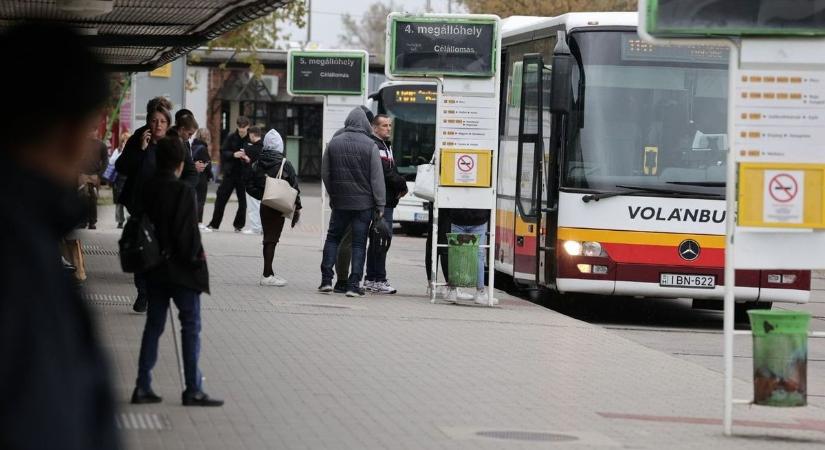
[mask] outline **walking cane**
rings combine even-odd
[[[186,390],[185,383],[183,367],[182,359],[181,354],[178,343],[177,334],[175,327],[174,317],[172,311],[173,309],[170,304],[169,312],[172,335],[175,351],[176,357],[176,361],[178,366],[179,372],[179,377],[182,391]]]

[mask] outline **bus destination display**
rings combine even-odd
[[[295,94],[316,95],[336,94],[353,95],[360,95],[364,89],[363,83],[364,59],[362,55],[350,55],[322,54],[306,52],[296,52],[291,55],[290,70],[291,92]]]
[[[783,35],[825,35],[825,8],[821,2],[809,0],[671,0],[649,0],[647,7],[648,31],[655,35]]]
[[[436,92],[433,90],[411,89],[399,89],[395,91],[395,96],[394,100],[396,104],[436,104],[437,96]]]
[[[391,73],[398,75],[440,75],[489,77],[494,76],[495,70],[496,25],[494,21],[472,20],[445,20],[395,19],[392,26],[392,48]]]

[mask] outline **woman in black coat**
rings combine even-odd
[[[190,187],[179,179],[186,151],[180,139],[176,137],[167,137],[158,141],[154,152],[156,171],[143,187],[143,210],[155,227],[156,237],[165,257],[164,263],[147,272],[148,312],[141,345],[136,384],[131,400],[133,404],[156,403],[162,400],[151,388],[151,372],[157,360],[158,342],[164,328],[170,299],[174,301],[179,311],[186,390],[181,394],[184,406],[220,406],[224,401],[211,398],[203,392],[201,384],[202,377],[198,368],[201,323],[200,310],[200,293],[209,291],[209,275],[196,216],[196,203]]]
[[[194,160],[198,174],[198,183],[196,187],[198,212],[198,222],[202,223],[204,207],[206,202],[209,182],[213,177],[211,166],[211,155],[209,150],[211,139],[209,131],[204,128],[200,128],[197,133],[191,145],[192,151],[192,159]]]
[[[283,171],[281,177],[289,182],[292,187],[299,190],[296,172],[291,164],[283,155],[284,146],[281,136],[273,129],[266,134],[263,140],[263,149],[258,160],[253,163],[246,184],[247,193],[257,200],[261,200],[265,190],[267,176],[276,178],[283,164]],[[261,221],[263,232],[263,247],[264,267],[260,285],[265,286],[285,286],[287,281],[274,273],[272,266],[276,246],[279,241],[285,221],[283,214],[262,204],[260,209]],[[291,228],[295,226],[300,217],[301,202],[299,195],[296,199],[295,210],[292,217]]]

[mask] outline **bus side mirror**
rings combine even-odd
[[[551,84],[551,96],[550,109],[553,114],[570,114],[572,107],[572,76],[575,60],[571,53],[569,48],[566,43],[566,35],[562,31],[558,32],[557,44],[554,50],[552,61]]]

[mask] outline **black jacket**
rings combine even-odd
[[[398,172],[397,166],[392,156],[392,151],[389,142],[383,140],[374,134],[370,137],[376,142],[381,160],[385,184],[386,196],[386,207],[391,208],[395,208],[399,202],[399,194],[404,193],[408,190],[405,178]]]
[[[331,139],[322,158],[322,176],[325,187],[330,197],[330,204],[333,209],[350,210],[362,210],[385,206],[386,191],[382,165],[376,144],[372,139],[372,130],[365,113],[360,107],[356,107],[349,114],[345,122],[344,130]]]
[[[197,208],[194,191],[170,172],[157,172],[149,181],[144,191],[144,210],[155,227],[159,244],[167,256],[167,260],[160,266],[150,271],[148,275],[152,281],[180,285],[201,292],[209,292],[209,277],[205,253],[202,246],[197,216]]]
[[[148,126],[144,126],[137,129],[127,141],[122,153],[116,162],[115,167],[119,174],[125,175],[127,179],[119,198],[119,202],[125,205],[131,214],[138,214],[142,208],[143,189],[149,178],[154,175],[156,168],[154,145],[150,144],[145,151],[141,149],[141,136]],[[180,179],[194,189],[198,185],[199,177],[190,153],[185,151],[184,168]]]
[[[73,278],[60,264],[59,242],[83,216],[74,189],[62,189],[40,175],[0,156],[5,175],[0,179],[0,318],[0,427],[0,449],[121,449],[114,421],[115,409],[106,359],[99,343],[93,319]]]
[[[243,161],[234,157],[234,153],[243,149],[248,142],[248,135],[244,137],[240,136],[237,130],[230,134],[224,142],[221,148],[221,169],[224,177],[233,178],[238,178],[243,176]]]
[[[198,139],[192,141],[191,150],[191,155],[194,162],[200,161],[206,164],[205,170],[198,174],[199,178],[199,184],[207,182],[213,178],[211,167],[211,157],[208,146],[206,143]]]
[[[476,226],[484,224],[489,221],[490,214],[489,210],[481,209],[466,209],[452,208],[449,212],[451,220],[451,223],[466,226]]]
[[[290,162],[284,158],[283,154],[275,151],[265,151],[260,154],[257,161],[252,164],[249,176],[246,181],[246,191],[249,195],[258,200],[262,199],[266,184],[266,177],[277,178],[281,165],[284,164],[282,176],[284,180],[288,181],[291,186],[300,192],[296,173]],[[302,208],[300,194],[296,199],[296,210]]]

